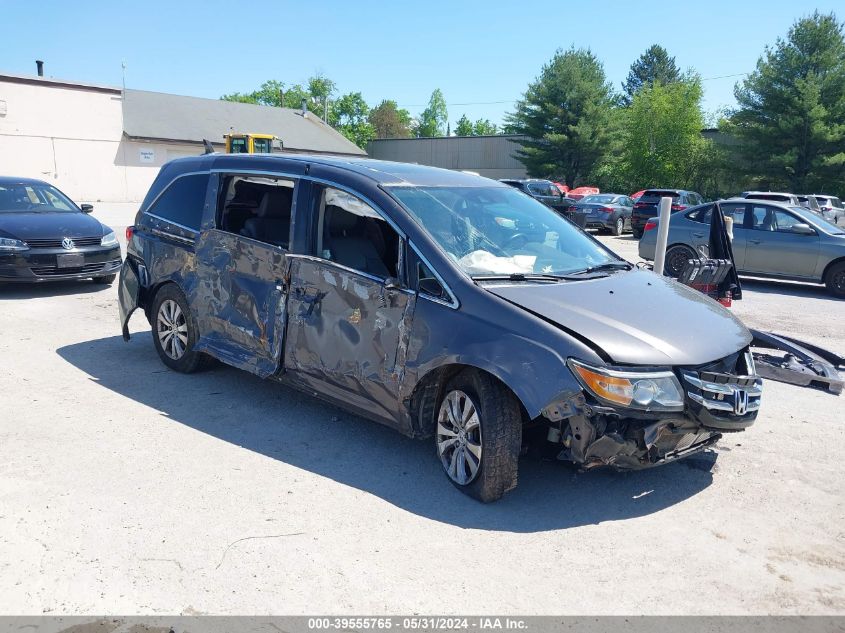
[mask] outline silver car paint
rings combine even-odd
[[[845,233],[837,234],[811,211],[792,207],[772,201],[733,199],[721,202],[724,209],[736,208],[740,205],[750,205],[783,211],[797,217],[815,229],[816,235],[806,235],[777,231],[766,231],[744,228],[738,218],[733,227],[733,247],[737,269],[742,273],[821,282],[826,269],[832,262],[845,258]],[[709,243],[709,225],[689,219],[694,210],[672,215],[670,224],[668,248],[682,243],[696,250]],[[654,260],[657,230],[645,231],[639,243],[639,254],[643,259]]]

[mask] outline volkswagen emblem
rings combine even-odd
[[[71,238],[65,237],[62,241],[62,247],[67,250],[71,250],[75,247],[75,243],[74,242]]]
[[[749,399],[748,392],[743,389],[735,388],[733,389],[734,393],[734,413],[739,416],[745,415],[748,409]]]

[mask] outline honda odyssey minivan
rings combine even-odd
[[[421,166],[364,159],[303,155],[209,155],[175,160],[163,166],[137,214],[120,278],[119,301],[124,338],[130,338],[127,323],[134,310],[142,309],[152,327],[152,342],[163,363],[177,372],[196,372],[210,358],[292,386],[417,438],[432,438],[433,450],[450,482],[478,500],[493,501],[515,487],[524,435],[539,436],[548,454],[586,469],[602,466],[633,470],[666,463],[712,446],[724,432],[742,431],[756,420],[762,391],[749,350],[751,335],[739,320],[712,299],[669,279],[632,266],[550,208],[508,185],[470,174]]]

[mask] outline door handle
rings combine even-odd
[[[747,241],[753,244],[760,244],[761,242],[761,240],[757,239],[750,239]]]
[[[704,237],[704,233],[702,232],[695,232],[697,233],[693,233],[693,236],[697,238],[702,238]]]

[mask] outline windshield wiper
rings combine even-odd
[[[582,270],[573,272],[566,275],[568,277],[575,275],[584,275],[597,272],[617,270],[631,270],[632,266],[631,264],[626,262],[617,261],[615,262],[608,262],[600,265],[592,266]]]
[[[471,278],[476,281],[534,281],[538,280],[543,281],[562,281],[563,277],[550,274],[518,273],[512,273],[508,274],[473,275]]]

